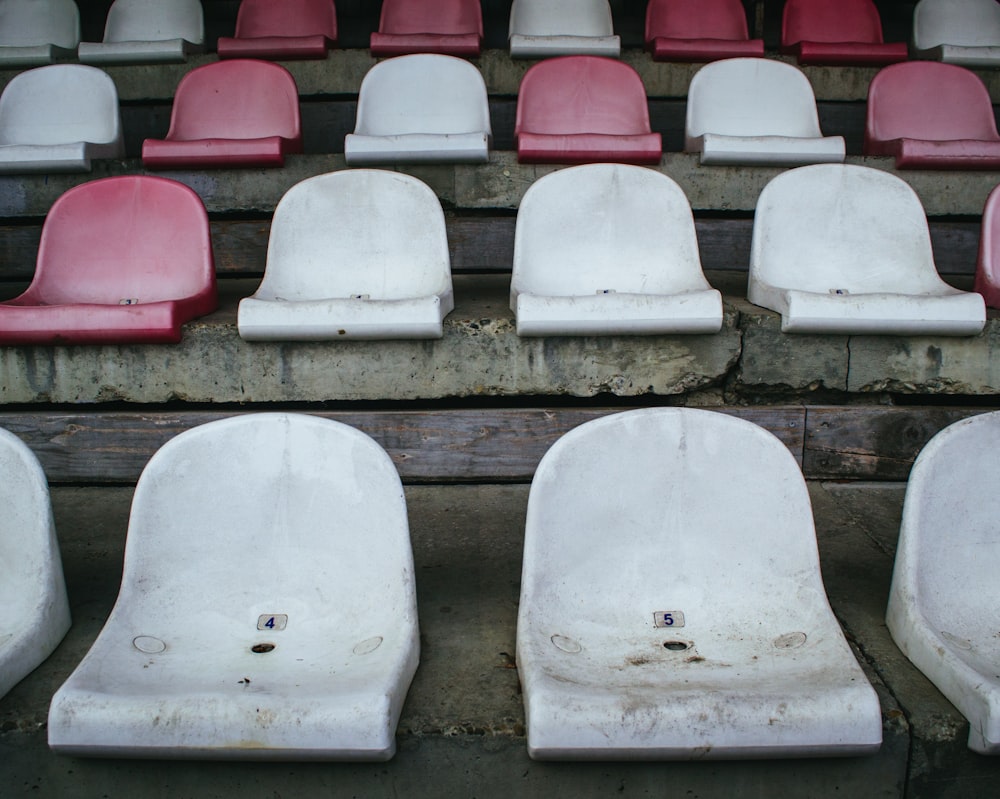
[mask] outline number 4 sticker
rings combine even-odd
[[[284,630],[287,625],[288,618],[287,614],[263,614],[258,617],[257,630],[273,630],[277,631]]]

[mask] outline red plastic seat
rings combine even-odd
[[[982,220],[979,252],[975,277],[974,290],[983,296],[987,305],[992,308],[1000,308],[1000,185],[992,190],[985,204]]]
[[[616,60],[593,56],[578,55],[550,59],[537,63],[527,71],[520,85],[516,115],[515,136],[519,161],[523,163],[552,163],[575,164],[609,161],[638,164],[659,164],[662,154],[661,135],[651,131],[645,90],[641,78],[631,66]]]
[[[895,155],[897,168],[952,169],[1000,169],[1000,143],[992,105],[986,87],[974,73],[954,65],[925,61],[912,61],[887,67],[875,75],[869,87],[864,147],[865,155]]]
[[[281,66],[270,62],[245,59],[236,59],[206,64],[187,73],[177,86],[168,134],[165,140],[145,139],[142,149],[142,164],[150,169],[268,166],[283,166],[285,153],[301,153],[302,145],[297,87],[291,74]]]
[[[735,57],[764,55],[763,39],[750,39],[744,7],[739,0],[650,0],[647,6],[645,40],[654,60],[702,62]]]
[[[271,0],[242,0],[238,13],[234,37],[219,37],[217,47],[219,58],[304,59],[321,59],[326,57],[327,51],[336,42],[338,33],[334,0],[285,0],[278,4]]]
[[[52,206],[43,227],[33,282],[21,296],[0,304],[0,343],[5,345],[58,344],[177,343],[181,337],[181,326],[190,319],[211,312],[217,307],[215,271],[206,209],[196,193],[181,183],[154,176],[133,175],[107,178],[82,184],[64,193]]]
[[[393,56],[420,53],[433,53],[469,57],[479,56],[483,35],[482,13],[479,0],[383,0],[378,31],[371,34],[370,47],[373,56]]]
[[[783,12],[781,46],[782,52],[796,55],[800,64],[829,65],[886,65],[906,60],[908,55],[907,43],[884,43],[879,13],[872,0],[787,0]]]

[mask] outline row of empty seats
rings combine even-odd
[[[79,12],[73,0],[0,0],[0,65],[38,65],[76,54],[83,63],[134,63],[181,60],[204,47],[203,13],[199,0],[116,0],[110,7],[103,42],[80,42]],[[781,34],[781,52],[795,54],[801,64],[851,65],[883,65],[907,59],[907,44],[883,41],[881,20],[873,0],[785,0]],[[645,42],[657,60],[706,61],[731,57],[764,55],[764,41],[750,38],[742,0],[649,0],[646,11]],[[243,0],[238,11],[235,35],[218,39],[219,57],[323,58],[337,40],[336,10],[333,0]],[[608,0],[512,0],[509,21],[509,44],[512,58],[536,58],[573,54],[619,56],[620,46]],[[471,57],[479,56],[484,33],[480,0],[383,0],[378,30],[371,34],[370,47],[374,56],[434,53]],[[1000,57],[1000,13],[994,0],[920,0],[913,13],[913,55],[978,66],[996,66]]]
[[[410,55],[379,62],[365,75],[360,88],[355,132],[345,137],[344,150],[348,165],[412,163],[483,163],[489,160],[492,132],[486,85],[479,71],[467,61],[443,55]],[[299,103],[294,77],[280,65],[252,58],[206,64],[187,73],[178,85],[166,139],[145,139],[142,150],[143,165],[152,169],[282,167],[285,155],[303,151]],[[639,74],[626,63],[595,56],[567,56],[537,63],[526,72],[519,91],[514,132],[519,162],[576,164],[605,161],[657,165],[663,154],[661,133],[652,131],[646,94]],[[777,165],[842,162],[846,154],[843,137],[822,135],[813,91],[805,75],[792,65],[762,58],[737,58],[714,62],[695,74],[689,87],[684,149],[701,154],[702,164]],[[864,144],[865,154],[895,156],[898,168],[1000,169],[1000,141],[989,93],[976,74],[955,65],[911,62],[883,68],[870,83]],[[94,158],[119,158],[124,155],[120,115],[114,83],[99,69],[78,65],[53,65],[22,72],[11,80],[0,97],[0,172],[88,171]]]
[[[538,179],[526,192],[517,215],[510,303],[521,336],[713,333],[722,329],[722,298],[702,273],[692,211],[680,186],[660,172],[622,164],[594,164],[558,171]],[[749,268],[749,301],[781,313],[786,333],[975,335],[984,328],[986,312],[982,295],[952,288],[937,276],[924,209],[911,187],[890,173],[859,166],[815,165],[783,172],[766,186],[757,203]],[[441,338],[444,318],[454,306],[447,236],[441,204],[428,186],[412,176],[388,171],[355,169],[314,176],[293,186],[278,203],[272,220],[264,278],[255,294],[239,303],[238,330],[247,340],[291,340]],[[217,300],[208,218],[199,197],[183,184],[152,176],[124,176],[89,182],[66,192],[53,206],[44,224],[34,281],[21,296],[0,304],[0,344],[178,342],[183,322],[214,310]],[[994,191],[987,205],[978,285],[994,303],[1000,278],[995,239],[1000,192]]]
[[[516,645],[530,755],[538,759],[681,759],[863,755],[879,750],[882,732],[880,705],[829,607],[821,576],[809,496],[798,464],[778,438],[749,422],[708,410],[657,408],[615,414],[584,424],[557,440],[537,466],[528,500]],[[420,657],[413,561],[403,489],[390,457],[371,438],[341,423],[297,414],[267,413],[240,416],[195,427],[169,441],[148,461],[133,496],[119,599],[89,652],[51,700],[48,743],[60,753],[122,757],[382,760],[392,757],[402,704]],[[1000,645],[995,634],[997,539],[994,530],[1000,412],[961,421],[938,434],[918,457],[909,482],[886,620],[898,645],[970,719],[969,746],[977,752],[1000,753]],[[68,629],[69,615],[45,478],[35,456],[15,436],[0,430],[0,493],[7,509],[0,530],[6,609],[0,642],[0,696],[47,657]]]

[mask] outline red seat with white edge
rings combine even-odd
[[[483,35],[482,11],[478,0],[384,0],[381,11],[379,29],[371,34],[370,47],[373,56],[393,56],[418,53],[432,53],[468,57],[479,57]]]
[[[645,42],[655,61],[705,62],[741,56],[764,57],[764,44],[762,39],[750,39],[745,10],[740,0],[650,0],[646,14]]]
[[[181,183],[153,176],[131,175],[92,181],[69,190],[54,203],[43,226],[34,278],[27,290],[16,298],[0,304],[0,345],[178,343],[183,323],[217,308],[215,271],[206,209],[196,193]]]
[[[659,164],[662,154],[661,135],[651,131],[645,90],[641,78],[633,67],[617,60],[593,56],[565,56],[540,62],[529,69],[521,82],[516,113],[515,136],[519,162],[525,163],[553,163],[576,164],[608,161],[646,165]]]
[[[142,149],[142,164],[150,169],[257,167],[281,167],[287,153],[302,152],[302,139],[297,88],[294,78],[285,68],[270,62],[245,58],[206,64],[187,73],[177,87],[167,139],[145,139]]]
[[[1000,309],[1000,185],[992,190],[986,202],[982,219],[979,251],[975,279],[974,289],[984,297],[987,306]]]
[[[868,95],[864,150],[865,155],[895,155],[897,168],[946,169],[1000,169],[1000,142],[989,92],[977,75],[959,66],[927,61],[913,61],[888,67],[880,71],[871,82]]]
[[[907,60],[908,46],[904,42],[884,43],[879,12],[872,0],[787,0],[783,12],[781,46],[782,52],[796,55],[800,64],[825,65],[884,65]]]
[[[300,59],[322,59],[326,57],[328,49],[336,43],[338,34],[335,3],[331,0],[285,0],[278,4],[271,0],[243,0],[239,7],[234,37],[220,37],[216,46],[220,59],[237,58],[255,58],[281,60]]]

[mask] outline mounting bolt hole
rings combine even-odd
[[[250,650],[254,653],[266,653],[270,652],[275,649],[275,645],[272,643],[259,643],[252,646]]]
[[[663,646],[668,650],[673,651],[683,651],[688,649],[690,645],[687,643],[680,641],[673,640],[664,642]]]

